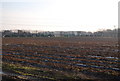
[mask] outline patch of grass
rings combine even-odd
[[[76,77],[70,74],[66,73],[62,74],[64,73],[57,72],[53,70],[51,71],[47,70],[46,72],[45,70],[40,68],[27,66],[23,66],[19,64],[15,64],[5,63],[4,61],[3,66],[3,71],[8,72],[15,73],[20,75],[31,76],[39,78],[44,78],[53,80],[58,79],[72,79],[76,78]]]

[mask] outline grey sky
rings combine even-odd
[[[113,29],[115,24],[117,27],[118,19],[118,1],[120,0],[39,0],[39,2],[1,2],[2,8],[2,14],[0,22],[2,22],[2,29],[21,29],[34,30],[38,30],[61,31],[79,31],[83,30],[88,31],[95,31],[101,29]]]

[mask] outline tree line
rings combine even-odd
[[[120,29],[116,29],[110,30],[112,29],[109,29],[105,30],[93,32],[78,31],[48,31],[38,32],[34,32],[34,33],[30,31],[20,30],[15,31],[11,30],[4,30],[0,33],[2,33],[2,37],[81,37],[79,36],[86,37],[118,37],[119,33],[119,31]]]

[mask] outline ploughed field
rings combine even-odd
[[[46,80],[44,81],[55,80],[60,80],[64,79],[68,80],[81,79],[79,80],[88,79],[96,80],[107,79],[111,79],[109,80],[116,79],[116,80],[120,79],[119,72],[120,72],[119,65],[120,65],[119,52],[118,47],[119,47],[117,39],[113,38],[109,38],[89,37],[73,37],[69,38],[61,37],[54,37],[48,38],[50,37],[38,38],[29,38],[25,37],[27,38],[3,38],[2,43],[3,41],[2,48],[2,56],[3,66],[2,64],[3,72],[3,80],[7,77],[15,80],[22,81],[26,80],[31,81],[39,81]]]

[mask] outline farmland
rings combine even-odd
[[[119,47],[117,38],[113,38],[107,37],[108,38],[102,37],[68,37],[70,38],[64,37],[34,37],[36,38],[28,37],[15,37],[17,38],[11,37],[5,38],[3,38],[2,43],[2,57],[3,65],[2,63],[3,73],[3,79],[4,81],[4,77],[10,78],[15,80],[18,81],[27,81],[25,80],[32,81],[42,81],[57,80],[55,81],[63,80],[67,80],[72,81],[76,79],[83,80],[89,79],[92,80],[110,80],[114,79],[116,80],[120,79],[119,72],[120,72],[119,65],[120,65],[119,52],[118,47]]]

